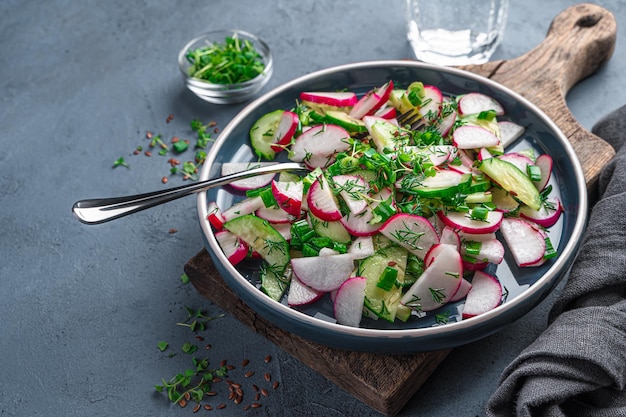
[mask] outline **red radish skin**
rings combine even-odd
[[[385,236],[394,242],[402,246],[415,255],[423,259],[427,251],[435,244],[439,243],[439,238],[432,224],[426,218],[416,215],[404,213],[398,213],[389,218],[381,228],[380,232]]]
[[[541,180],[534,183],[537,189],[540,191],[544,190],[548,183],[550,179],[553,166],[553,160],[551,156],[547,154],[543,154],[536,157],[535,165],[539,167],[541,172]]]
[[[545,241],[543,233],[540,231],[538,226],[526,220],[513,218],[505,218],[502,222],[500,229],[510,251],[519,267],[531,266],[541,261],[545,253]]]
[[[456,128],[452,135],[453,141],[453,145],[460,149],[474,149],[494,147],[500,145],[500,139],[489,130],[479,126],[469,125],[464,125]]]
[[[299,118],[296,113],[289,111],[284,111],[281,117],[277,128],[274,134],[273,144],[270,148],[275,152],[279,152],[285,149],[286,146],[290,144],[299,124]]]
[[[467,213],[455,212],[448,212],[440,211],[436,214],[444,224],[454,230],[459,230],[463,232],[477,234],[492,233],[498,230],[503,219],[503,215],[502,212],[496,211],[489,211],[487,217],[486,221],[472,220]]]
[[[357,119],[362,119],[364,116],[373,114],[388,101],[394,86],[393,81],[390,81],[379,88],[373,89],[365,95],[357,102],[349,113],[350,117]]]
[[[248,246],[234,234],[227,230],[223,230],[216,233],[215,237],[222,250],[232,265],[236,265],[244,259],[246,258],[249,250]]]
[[[336,201],[333,191],[330,187],[324,175],[321,175],[310,187],[307,194],[307,203],[309,211],[318,218],[324,221],[336,221],[341,220],[342,216]]]
[[[302,283],[318,291],[328,292],[338,289],[350,276],[354,268],[354,257],[350,254],[341,254],[321,257],[314,257],[292,258],[291,263],[293,273],[298,277]]]
[[[444,249],[445,245],[440,243],[438,244],[434,244],[426,253],[423,260],[424,262],[424,266],[427,268],[431,265],[436,258],[436,257],[440,255]]]
[[[360,322],[363,315],[363,311],[365,290],[367,279],[362,277],[353,277],[344,282],[337,291],[333,298],[334,315],[338,323],[344,325],[354,327],[359,327]]]
[[[563,208],[559,198],[555,196],[547,199],[546,201],[551,209],[546,208],[548,207],[544,203],[538,212],[527,206],[522,206],[520,209],[520,217],[527,219],[543,227],[548,228],[552,227],[558,221],[563,210]]]
[[[395,119],[397,115],[397,112],[395,108],[391,106],[383,106],[374,113],[374,116],[389,120]]]
[[[463,261],[463,266],[465,271],[474,271],[483,270],[489,266],[489,262],[472,262],[464,260]]]
[[[502,285],[496,277],[481,271],[476,271],[471,282],[471,288],[466,297],[462,315],[464,319],[471,318],[487,312],[497,307],[501,303],[502,297]]]
[[[221,211],[215,202],[210,202],[207,207],[207,219],[213,228],[217,231],[222,230],[223,226],[225,222]]]
[[[491,97],[481,93],[468,93],[459,98],[458,103],[458,107],[460,114],[464,115],[480,113],[484,111],[494,110],[497,116],[500,116],[505,114],[504,108],[498,101]]]
[[[346,130],[336,125],[328,125],[324,124],[315,126],[307,130],[300,135],[290,149],[290,160],[297,162],[304,162],[309,168],[313,169],[318,167],[324,168],[334,162],[334,157],[336,153],[346,151],[351,148],[348,139],[350,136]]]
[[[259,175],[249,178],[238,180],[230,183],[229,186],[237,190],[243,191],[254,190],[269,185],[275,176],[275,174],[266,174],[262,175]],[[256,163],[250,162],[245,162],[241,163],[237,162],[227,162],[222,164],[221,172],[222,176],[245,171],[255,168],[274,165],[274,162],[260,162]]]
[[[355,93],[351,92],[302,92],[300,95],[300,99],[304,101],[336,107],[349,107],[353,106],[358,102],[358,98]]]
[[[318,291],[304,285],[296,276],[292,276],[290,283],[289,290],[287,297],[287,301],[288,305],[293,306],[300,306],[310,304],[320,299],[324,294],[324,292]]]
[[[303,185],[302,181],[294,182],[281,182],[273,180],[272,183],[272,193],[279,206],[288,213],[294,217],[299,218],[301,213],[303,196]]]
[[[477,154],[477,160],[482,161],[490,158],[494,156],[489,152],[489,150],[485,148],[481,148]]]

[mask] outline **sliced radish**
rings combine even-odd
[[[349,107],[353,106],[358,102],[358,98],[355,93],[351,92],[302,92],[300,95],[300,99],[304,101],[336,107]]]
[[[406,306],[421,311],[431,311],[440,307],[449,301],[457,292],[461,283],[463,272],[461,257],[458,251],[449,245],[443,245],[441,250],[424,272],[410,288],[401,299],[401,303]]]
[[[257,210],[265,206],[261,197],[257,196],[255,197],[251,197],[244,200],[235,204],[223,212],[222,215],[226,223],[227,222],[238,217],[245,215],[254,213]]]
[[[445,244],[444,244],[438,243],[440,244],[435,244],[431,246],[431,247],[426,253],[423,260],[424,261],[424,265],[426,268],[430,266],[436,258],[444,249]]]
[[[520,208],[520,217],[530,220],[543,227],[548,228],[554,225],[558,220],[563,209],[562,205],[558,197],[554,196],[546,199],[546,202],[541,206],[540,210],[537,211],[525,205]]]
[[[365,210],[358,214],[354,215],[350,213],[341,218],[341,224],[354,236],[371,236],[378,232],[383,225],[383,223],[377,222],[373,222],[374,218],[373,210],[383,201],[387,201],[393,194],[387,187],[372,197],[373,204],[369,205]]]
[[[443,114],[443,117],[439,121],[437,126],[442,136],[443,137],[447,137],[450,132],[456,121],[458,114],[457,110],[451,109],[450,111],[446,111],[447,114]],[[445,98],[443,104],[445,107]]]
[[[393,81],[390,81],[379,88],[373,89],[363,96],[353,107],[349,114],[352,117],[356,119],[362,119],[364,116],[372,114],[388,101],[389,98],[393,89]]]
[[[503,146],[507,147],[520,137],[525,131],[524,127],[516,123],[509,121],[498,121],[498,125],[500,129],[501,135],[501,141]]]
[[[300,135],[290,149],[290,159],[297,162],[304,162],[308,167],[313,169],[318,167],[323,168],[327,166],[333,162],[336,153],[348,150],[350,146],[348,139],[350,136],[346,130],[336,125],[328,124],[330,125],[318,125],[313,127]]]
[[[207,207],[207,219],[214,229],[218,231],[222,229],[225,222],[221,211],[215,202],[210,202]]]
[[[318,300],[323,296],[324,292],[318,291],[311,288],[303,284],[296,276],[292,276],[287,297],[287,301],[288,305],[293,306],[300,306],[309,304],[314,302]]]
[[[334,314],[338,323],[349,326],[355,327],[359,327],[363,312],[365,289],[367,281],[364,277],[353,277],[344,282],[337,291],[334,297],[333,304]]]
[[[502,222],[500,229],[510,251],[519,267],[530,266],[541,261],[544,255],[546,249],[544,236],[535,224],[522,219],[510,218],[504,218]]]
[[[272,225],[275,230],[287,241],[290,241],[292,236],[291,235],[291,224],[289,223],[278,223]]]
[[[386,105],[384,105],[374,113],[374,116],[389,120],[394,119],[396,118],[397,114],[395,107]]]
[[[477,234],[484,233],[492,233],[498,230],[503,219],[503,215],[502,212],[496,211],[489,211],[487,215],[486,221],[474,220],[466,213],[456,212],[448,211],[450,212],[439,211],[437,214],[442,222],[455,230],[459,230],[468,233],[473,233]]]
[[[476,114],[486,111],[492,110],[495,111],[497,116],[505,114],[504,108],[502,106],[498,101],[491,97],[481,93],[474,92],[466,94],[459,98],[458,103],[458,108],[461,115]]]
[[[511,152],[498,156],[499,159],[512,163],[514,165],[524,173],[527,173],[528,167],[530,165],[534,165],[532,160],[528,157],[522,154],[514,152]]]
[[[372,255],[375,253],[375,250],[372,237],[370,236],[365,236],[361,237],[357,237],[351,244],[346,253],[352,254],[355,259],[363,259]]]
[[[440,233],[440,243],[445,244],[449,244],[453,246],[458,250],[460,249],[461,242],[459,234],[450,227],[444,226]]]
[[[417,146],[405,146],[401,148],[401,151],[406,154],[413,155],[423,155],[427,156],[434,166],[440,166],[454,159],[457,154],[457,148],[451,145],[433,145],[425,148]]]
[[[496,277],[481,271],[476,271],[471,282],[471,288],[467,295],[463,309],[463,318],[470,318],[487,312],[495,308],[501,303],[502,297],[502,285]]]
[[[487,148],[481,148],[477,154],[477,160],[481,161],[493,157],[493,156]]]
[[[314,257],[292,258],[291,263],[293,272],[302,283],[318,291],[328,292],[339,288],[350,276],[354,268],[354,257],[350,254],[340,254],[321,257]]]
[[[462,245],[460,250],[461,254],[465,257],[470,257],[476,259],[476,263],[487,263],[500,264],[503,259],[505,251],[504,247],[498,239],[494,238],[495,239],[480,241],[480,249],[478,255],[471,255],[467,253],[467,249],[466,245]]]
[[[295,113],[288,110],[284,111],[274,134],[274,139],[271,148],[274,152],[280,152],[288,145],[289,145],[296,131],[299,124],[299,116]]]
[[[342,216],[336,201],[333,191],[329,185],[324,175],[320,175],[317,180],[313,182],[307,193],[307,202],[308,208],[313,215],[324,221],[336,221],[341,220]]]
[[[279,207],[265,207],[265,206],[256,210],[255,214],[259,217],[266,220],[270,223],[275,224],[280,224],[289,223],[293,221],[295,217]]]
[[[448,167],[451,171],[452,170],[459,172],[463,174],[468,173],[473,173],[478,170],[473,167],[474,159],[470,156],[466,150],[457,149],[457,155],[461,162],[461,165],[457,165],[449,164]]]
[[[228,230],[222,230],[214,234],[220,247],[232,265],[236,265],[244,259],[246,258],[249,249],[245,242],[244,242]]]
[[[461,231],[457,231],[457,233],[462,242],[469,241],[474,241],[483,242],[489,240],[496,239],[496,233],[469,233]]]
[[[449,301],[450,302],[455,302],[460,300],[466,297],[472,286],[472,285],[469,281],[464,278],[461,278],[461,283],[457,291],[454,295]]]
[[[538,190],[541,191],[545,188],[548,183],[550,179],[553,166],[553,160],[551,156],[547,154],[540,154],[535,161],[535,165],[539,167],[541,172],[541,180],[534,183]]]
[[[416,215],[404,213],[398,213],[389,218],[381,228],[380,232],[394,242],[405,248],[410,252],[422,259],[433,244],[439,243],[439,238],[432,224],[426,218]]]
[[[443,100],[443,96],[439,88],[431,85],[424,85],[424,97],[422,101],[423,105],[419,109],[420,113],[428,125],[432,125],[438,120],[441,113],[442,106]]]
[[[267,186],[271,182],[275,175],[276,174],[265,174],[263,175],[259,175],[249,178],[239,180],[229,183],[230,186],[236,189],[244,191],[261,188]],[[222,176],[245,171],[256,168],[273,165],[276,164],[273,162],[224,162],[221,171]]]
[[[487,262],[472,262],[466,259],[463,259],[463,266],[465,271],[474,271],[483,270],[489,266],[490,264]]]
[[[273,180],[272,183],[272,193],[279,206],[288,213],[296,218],[300,218],[303,196],[303,181],[293,182],[282,182]]]
[[[455,129],[452,135],[454,147],[455,146],[460,149],[476,149],[486,147],[486,148],[498,146],[501,140],[489,130],[479,126],[471,125],[464,125]]]
[[[338,175],[331,178],[339,190],[339,194],[352,214],[357,214],[362,212],[367,206],[367,200],[363,197],[369,192],[369,184],[360,176],[345,174],[347,175]]]

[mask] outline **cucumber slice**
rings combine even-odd
[[[278,126],[284,110],[279,109],[261,116],[252,126],[249,133],[252,147],[257,155],[268,160],[273,160],[276,153],[271,147],[275,140],[275,133]]]
[[[402,296],[402,285],[394,285],[388,292],[377,285],[382,274],[387,266],[392,266],[398,270],[397,281],[401,284],[404,279],[408,251],[400,246],[393,245],[379,250],[373,255],[363,260],[360,265],[358,275],[367,278],[365,293],[365,299],[364,306],[375,315],[381,318],[391,322],[395,320],[400,300]]]
[[[287,287],[288,278],[283,276],[290,259],[289,250],[289,245],[279,232],[275,229],[265,220],[250,214],[238,217],[225,223],[224,228],[228,230],[246,243],[252,250],[258,252],[267,264],[261,276],[262,282],[262,288],[268,295],[276,300],[279,300]],[[279,281],[284,281],[284,287]]]
[[[478,164],[477,168],[488,176],[497,183],[504,189],[514,195],[516,199],[522,202],[534,210],[539,210],[541,207],[541,200],[539,192],[528,176],[513,164],[507,161],[502,160],[498,158],[489,158],[482,161]]]
[[[327,110],[325,119],[326,123],[333,124],[337,125],[345,129],[349,132],[356,133],[360,133],[367,132],[367,128],[364,122],[360,120],[350,117],[347,113],[339,111]]]

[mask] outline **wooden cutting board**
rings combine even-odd
[[[589,190],[593,193],[601,168],[614,156],[613,148],[601,139],[582,128],[568,110],[565,99],[568,92],[577,82],[592,74],[612,56],[616,40],[616,21],[609,11],[592,4],[581,4],[567,9],[554,19],[544,42],[519,58],[462,68],[490,78],[523,95],[550,116],[569,139],[580,159]],[[399,412],[448,354],[450,350],[407,355],[385,355],[345,351],[327,347],[281,330],[254,312],[235,295],[219,275],[207,252],[203,249],[185,265],[185,270],[195,288],[204,296],[258,333],[262,335],[302,362],[377,411],[387,415],[394,415]],[[389,380],[387,375],[396,375],[395,380]]]

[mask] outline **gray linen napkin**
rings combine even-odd
[[[599,181],[598,201],[593,206],[583,243],[561,294],[550,312],[548,328],[503,371],[499,386],[488,401],[486,412],[487,417],[554,417],[558,416],[577,417],[626,417],[626,145],[622,146],[626,138],[626,105],[605,116],[591,131],[610,143],[617,151],[616,157],[603,169]]]

